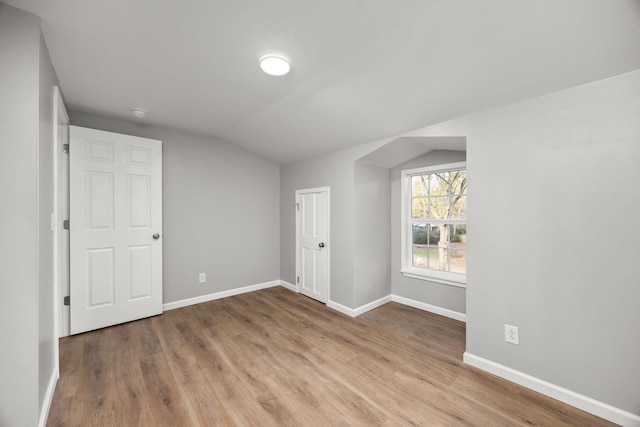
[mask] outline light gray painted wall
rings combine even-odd
[[[391,250],[390,209],[390,173],[389,169],[356,162],[354,165],[355,177],[354,200],[354,252],[353,256],[354,280],[354,308],[387,296],[391,293],[390,267],[389,262]]]
[[[38,318],[39,304],[38,247],[39,243],[37,150],[38,146],[38,96],[39,22],[35,16],[0,3],[0,94],[0,192],[3,202],[0,211],[0,318],[0,334],[2,341],[0,372],[0,426],[37,426],[39,412],[39,322]]]
[[[280,170],[281,210],[280,228],[281,236],[281,279],[295,285],[295,190],[327,186],[331,187],[330,232],[331,253],[330,266],[330,300],[354,309],[354,196],[355,182],[354,163],[358,159],[383,144],[381,143],[372,143],[281,166]]]
[[[39,44],[39,125],[38,148],[38,214],[39,254],[39,403],[41,408],[56,365],[54,343],[59,337],[55,329],[54,314],[53,232],[51,230],[51,214],[54,210],[53,189],[54,182],[53,161],[54,127],[53,122],[54,110],[53,91],[58,82],[56,74],[50,59],[44,38],[40,33]]]
[[[468,222],[467,352],[498,363],[635,414],[640,414],[640,397],[638,393],[640,349],[640,272],[638,268],[640,229],[636,224],[640,214],[637,184],[640,180],[640,74],[640,70],[498,109],[457,119],[415,132],[422,135],[467,135],[467,165],[470,178]],[[519,326],[520,346],[513,346],[504,342],[504,323]]]
[[[279,279],[280,257],[280,207],[279,166],[235,146],[218,140],[156,126],[152,126],[70,110],[71,124],[80,126],[163,140],[163,212],[164,302],[167,303],[217,292]],[[198,283],[199,272],[207,272],[207,284]]]
[[[391,212],[391,285],[393,294],[399,296],[461,313],[466,313],[466,293],[464,288],[406,277],[400,273],[401,261],[401,170],[445,164],[466,160],[466,153],[461,151],[436,150],[409,161],[392,169],[390,173],[391,177],[391,194],[390,198]]]

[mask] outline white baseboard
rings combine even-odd
[[[355,310],[345,306],[333,301],[329,300],[326,305],[328,307],[338,311],[349,316],[354,317],[356,316],[353,314]]]
[[[47,420],[53,399],[56,386],[59,376],[59,370],[57,366],[52,373],[46,392],[41,410],[40,417],[38,424],[39,427],[45,427],[47,423]]]
[[[391,295],[391,301],[397,302],[402,304],[416,308],[446,317],[463,322],[466,322],[466,314],[454,311],[429,304],[422,302],[399,296],[395,295]]]
[[[298,292],[296,285],[294,285],[288,282],[281,280],[280,281],[280,286],[282,286],[294,292]]]
[[[457,312],[411,299],[394,295],[389,295],[354,309],[350,308],[331,300],[327,304],[327,306],[351,317],[356,317],[366,312],[381,306],[391,301],[397,302],[406,305],[456,320],[466,322],[466,314]]]
[[[228,297],[254,291],[282,285],[282,281],[278,280],[253,285],[222,291],[200,296],[163,304],[163,311],[167,311],[192,305]]]
[[[620,409],[540,379],[478,356],[465,352],[463,358],[464,363],[465,363],[515,383],[590,413],[625,427],[640,427],[640,415],[634,414]]]
[[[349,308],[334,301],[330,300],[327,304],[327,306],[351,317],[356,317],[364,313],[374,309],[383,305],[391,301],[391,296],[390,295],[381,298],[372,302],[366,304],[354,309]]]

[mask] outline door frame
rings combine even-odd
[[[299,257],[300,241],[300,208],[300,195],[310,193],[327,192],[327,234],[325,251],[327,251],[327,301],[323,303],[326,305],[330,300],[331,286],[330,265],[331,253],[330,234],[331,206],[330,187],[328,186],[296,190],[295,193],[295,274],[296,278],[295,285],[297,293],[300,293],[301,286],[299,281],[300,273],[300,261]]]
[[[68,285],[68,275],[64,276],[64,265],[69,263],[69,254],[63,250],[63,241],[66,237],[68,243],[68,234],[64,234],[63,221],[68,218],[62,218],[63,206],[68,205],[69,189],[64,183],[68,183],[68,179],[64,182],[63,177],[68,175],[68,161],[64,160],[63,145],[69,143],[69,135],[68,128],[70,121],[62,96],[58,86],[54,86],[53,105],[53,175],[54,179],[52,227],[53,231],[53,275],[54,335],[56,339],[54,344],[55,362],[57,367],[59,356],[58,338],[69,335],[68,312],[65,317],[64,298],[64,293]],[[67,280],[67,286],[62,282]],[[61,132],[63,136],[60,138]]]

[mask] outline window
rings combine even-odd
[[[459,286],[466,286],[466,235],[467,181],[466,162],[457,163],[402,171],[402,273],[411,277]]]

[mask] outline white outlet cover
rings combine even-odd
[[[518,327],[510,325],[505,324],[505,341],[512,344],[519,345],[519,332]]]
[[[206,273],[200,273],[199,276],[199,282],[201,283],[205,283],[206,281]]]

